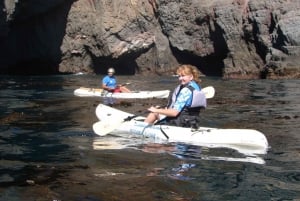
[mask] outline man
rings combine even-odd
[[[103,89],[109,91],[107,92],[118,93],[116,92],[130,93],[131,91],[127,88],[126,87],[121,85],[117,85],[117,81],[115,75],[114,77],[115,72],[114,68],[109,68],[108,71],[108,75],[105,76],[102,80],[102,87]]]

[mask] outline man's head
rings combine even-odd
[[[107,71],[109,75],[113,75],[115,72],[114,68],[109,68],[108,71]]]

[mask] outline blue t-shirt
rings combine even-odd
[[[177,97],[176,102],[174,103],[172,108],[180,112],[182,111],[185,106],[191,106],[193,95],[192,97],[192,92],[189,88],[185,87],[180,91],[180,92]],[[192,81],[188,83],[188,86],[192,86],[195,90],[201,90],[200,86],[194,81]]]
[[[106,75],[102,80],[102,83],[106,85],[106,86],[110,88],[115,89],[117,85],[116,78],[113,76]]]

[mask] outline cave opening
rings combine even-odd
[[[190,64],[196,66],[204,75],[209,76],[221,77],[223,72],[224,64],[222,58],[220,58],[215,55],[210,55],[203,57],[197,56],[189,52],[185,51],[180,51],[174,48],[173,47],[172,51],[178,62],[178,63],[183,64]]]

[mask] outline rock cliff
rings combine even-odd
[[[109,66],[115,67],[120,74],[169,73],[181,63],[188,63],[197,66],[204,75],[222,76],[224,78],[300,78],[300,0],[183,0],[53,0],[49,1],[41,0],[4,0],[0,5],[1,10],[0,15],[0,73],[76,73],[80,72],[93,73],[104,73]]]

